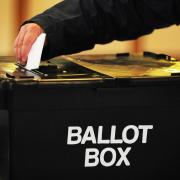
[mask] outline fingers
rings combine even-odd
[[[22,64],[24,64],[26,63],[29,52],[33,44],[37,38],[43,31],[43,30],[39,25],[32,23],[28,24],[25,24],[27,25],[21,27],[20,31],[15,41],[14,45],[14,49],[17,60]]]
[[[36,39],[39,35],[40,34],[34,34],[34,32],[28,32],[30,33],[25,33],[25,36],[23,38],[23,42],[24,43],[20,44],[20,60],[24,65],[27,59],[27,57],[32,46]]]
[[[18,36],[16,44],[17,44],[16,47],[16,52],[18,61],[21,57],[21,48],[17,48],[22,46],[24,37],[26,32],[25,27],[22,27]]]
[[[20,33],[19,33],[15,41],[14,46],[14,50],[16,57],[17,61],[19,58],[18,55],[19,57],[18,52],[18,43],[20,35]]]

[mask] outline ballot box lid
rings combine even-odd
[[[180,62],[174,58],[165,54],[158,54],[150,52],[145,52],[141,54],[133,55],[128,53],[124,53],[104,55],[81,55],[61,56],[47,61],[41,62],[41,65],[39,69],[29,71],[24,68],[24,66],[17,64],[14,57],[0,57],[0,78],[1,82],[12,82],[17,85],[44,85],[77,86],[97,86],[107,87],[130,86],[139,85],[166,84],[170,85],[180,83]]]
[[[17,63],[14,57],[0,57],[0,80],[1,84],[6,84],[10,83],[16,85],[23,85],[29,86],[29,85],[56,86],[92,86],[103,86],[106,84],[112,85],[114,80],[114,78],[102,73],[100,73],[80,65],[71,61],[66,57],[65,56],[61,56],[51,60],[46,61],[42,61],[40,66],[39,69],[32,70],[28,70],[24,68],[26,67],[22,65],[18,63]]]
[[[158,84],[169,83],[167,84],[174,83],[179,83],[180,79],[180,63],[177,59],[165,54],[158,54],[151,52],[145,52],[138,54],[122,53],[116,54],[94,55],[78,55],[72,56],[68,59],[80,65],[100,73],[105,74],[116,79],[116,82],[119,82],[119,84],[123,84],[123,82],[126,84],[130,83],[132,85],[133,83],[137,85],[138,83],[143,84],[149,84],[153,83]]]

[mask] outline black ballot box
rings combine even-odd
[[[180,125],[180,62],[168,55],[146,52],[142,55],[131,55],[127,53],[112,55],[89,55],[63,56],[43,62],[38,70],[27,71],[23,66],[16,64],[12,57],[1,57],[0,64],[0,117],[3,116],[3,126],[0,122],[1,130],[0,145],[1,149],[0,153],[0,178],[4,180],[8,179],[13,180],[24,180],[49,179],[56,180],[65,179],[69,180],[74,179],[116,179],[129,180],[150,179],[157,180],[161,178],[167,179],[171,179],[179,177],[180,163],[180,149],[179,145],[180,139],[179,131]]]

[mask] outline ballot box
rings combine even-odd
[[[138,55],[132,55],[128,53],[109,55],[87,55],[61,56],[42,63],[39,69],[28,71],[21,65],[16,63],[13,57],[0,57],[0,115],[1,119],[0,128],[0,178],[4,180],[8,179],[12,180],[61,179],[109,179],[109,178],[126,180],[152,179],[156,180],[161,178],[168,179],[172,179],[179,176],[180,164],[180,149],[179,145],[180,139],[179,131],[180,127],[180,62],[177,60],[167,55],[148,52]]]

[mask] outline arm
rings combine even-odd
[[[151,33],[154,29],[166,27],[175,24],[179,24],[180,18],[180,3],[176,0],[66,0],[47,10],[43,13],[34,17],[26,22],[32,22],[38,24],[47,33],[48,45],[44,48],[43,55],[43,59],[48,59],[58,55],[75,53],[84,50],[91,49],[96,44],[102,44],[110,42],[114,40],[126,40],[135,39],[143,35]]]

